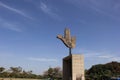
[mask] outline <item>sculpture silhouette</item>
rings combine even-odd
[[[70,36],[70,29],[66,28],[64,32],[64,36],[60,35],[61,34],[57,35],[57,38],[61,40],[65,45],[65,46],[69,48],[69,53],[71,56],[71,49],[75,47],[76,43],[76,37],[74,36],[75,37]]]

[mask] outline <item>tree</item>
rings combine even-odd
[[[12,73],[8,76],[12,77],[19,78],[22,71],[22,68],[20,67],[10,67],[10,72]]]
[[[116,77],[119,76],[120,72],[120,63],[116,62],[109,62],[111,63],[104,64],[100,64],[92,66],[86,73],[87,77],[85,78],[90,78],[90,80],[93,79],[97,80],[101,80],[106,79],[107,80],[112,77]]]
[[[0,67],[0,73],[4,72],[5,68],[4,67]]]
[[[45,78],[53,78],[57,79],[62,78],[62,71],[60,67],[51,68],[51,66],[49,69],[45,71],[43,75],[44,75]]]
[[[52,70],[54,70],[54,74],[55,78],[61,78],[62,76],[62,71],[60,67],[56,67]]]
[[[49,68],[48,70],[44,72],[44,77],[52,77],[53,75],[53,68]]]
[[[0,67],[0,77],[4,77],[3,73],[4,73],[5,68],[4,67]]]
[[[13,73],[19,73],[23,70],[22,69],[21,67],[10,67],[10,69],[12,72]]]
[[[32,73],[32,70],[28,71],[22,70],[22,68],[20,67],[9,67],[11,68],[7,70],[3,67],[0,67],[0,77],[7,78],[7,77],[12,78],[35,78],[33,79],[38,78],[42,78],[42,76],[41,75],[37,75]]]

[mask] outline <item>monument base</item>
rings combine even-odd
[[[83,55],[75,54],[73,54],[68,56],[64,58],[63,59],[63,80],[85,80],[84,73],[84,59]]]

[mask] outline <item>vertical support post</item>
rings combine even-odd
[[[73,54],[71,52],[71,48],[69,48],[69,55]]]

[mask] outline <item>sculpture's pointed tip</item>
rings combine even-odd
[[[70,30],[67,26],[65,29],[66,30]]]
[[[70,29],[66,27],[65,29],[65,33],[66,31],[70,32]]]

